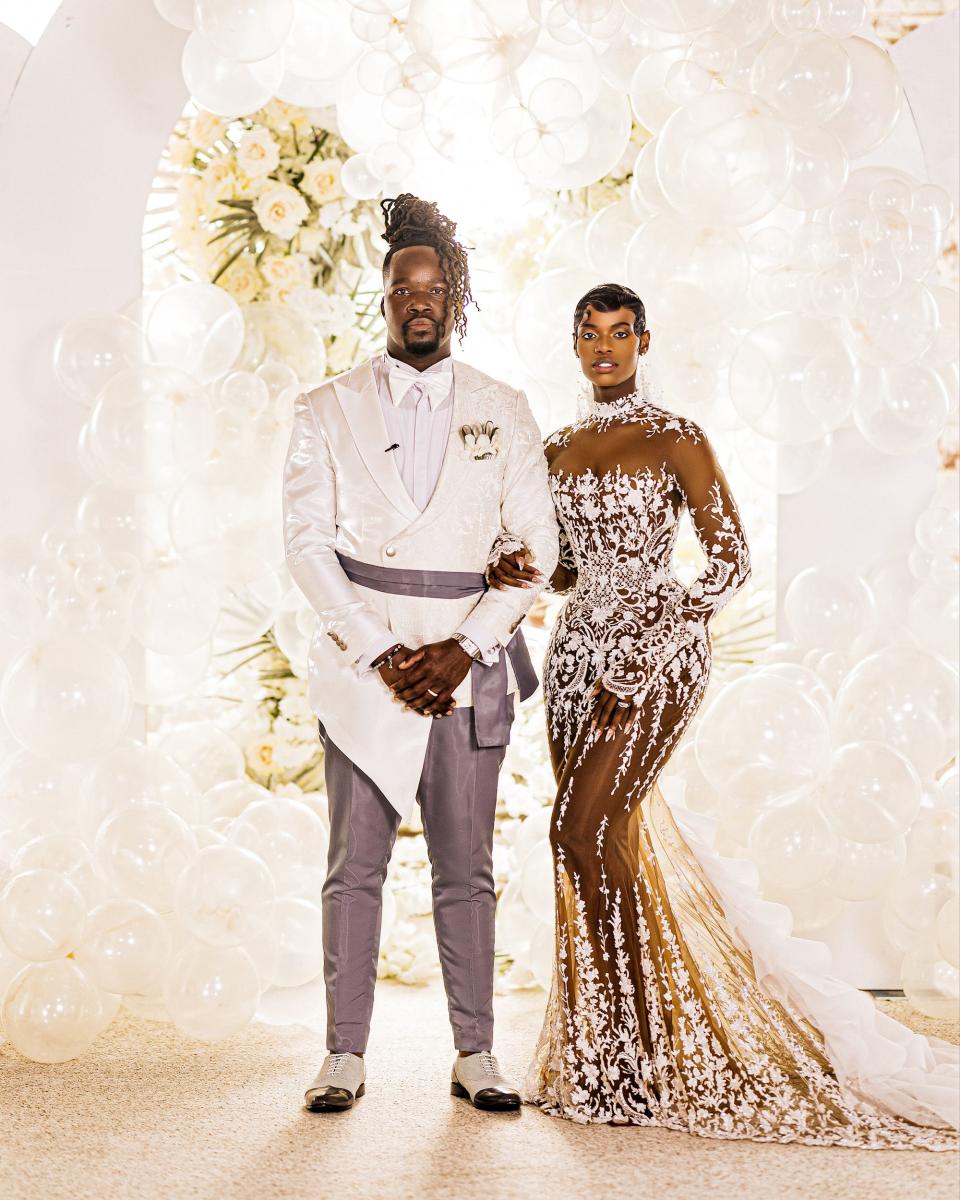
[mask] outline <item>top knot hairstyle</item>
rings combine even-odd
[[[578,301],[574,315],[574,336],[588,307],[607,313],[623,308],[630,310],[634,315],[634,331],[639,338],[646,329],[645,306],[640,298],[631,288],[615,283],[605,283],[592,288]]]
[[[465,310],[470,303],[475,303],[471,290],[466,247],[456,239],[456,223],[441,213],[436,204],[406,193],[394,198],[381,201],[385,224],[384,237],[389,247],[383,263],[383,271],[386,276],[392,258],[397,251],[412,246],[428,246],[436,250],[443,275],[449,288],[449,301],[456,331],[461,339],[465,336],[467,327]]]

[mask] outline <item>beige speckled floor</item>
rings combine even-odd
[[[324,1055],[322,1036],[299,1027],[254,1026],[224,1043],[209,1047],[187,1039],[171,1028],[121,1014],[83,1059],[57,1066],[39,1066],[0,1045],[0,1196],[5,1200],[284,1200],[288,1198],[383,1197],[395,1200],[449,1196],[464,1200],[559,1200],[571,1197],[638,1200],[794,1198],[938,1200],[957,1197],[960,1154],[837,1150],[714,1141],[654,1130],[575,1126],[526,1108],[520,1115],[483,1115],[449,1096],[446,1083],[451,1055],[440,988],[413,989],[381,984],[369,1057],[369,1092],[353,1111],[328,1117],[302,1112],[302,1095]],[[517,994],[498,999],[498,1050],[503,1064],[519,1075],[538,1027],[543,996]],[[918,1028],[956,1039],[956,1029],[913,1017]],[[902,1001],[893,1008],[899,1018],[908,1012]]]

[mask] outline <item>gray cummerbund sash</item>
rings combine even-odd
[[[483,573],[418,570],[386,567],[360,562],[338,552],[337,556],[346,576],[360,586],[385,593],[425,598],[458,599],[480,594],[487,590],[488,585]],[[496,663],[490,665],[474,662],[471,668],[471,677],[476,735],[479,746],[503,746],[509,743],[511,718],[507,693],[508,682],[505,657],[501,651]],[[521,700],[525,700],[537,690],[538,681],[522,631],[518,629],[506,647],[517,681]]]

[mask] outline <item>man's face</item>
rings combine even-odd
[[[449,316],[449,287],[444,277],[437,252],[430,246],[411,246],[400,250],[392,257],[384,281],[383,313],[386,321],[388,337],[387,350],[397,358],[414,360],[419,365],[430,365],[423,360],[437,361],[449,355],[453,329]]]

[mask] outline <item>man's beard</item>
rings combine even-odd
[[[437,351],[442,340],[444,330],[443,325],[435,323],[435,336],[426,341],[418,341],[412,342],[408,336],[407,325],[403,326],[403,334],[404,348],[412,355],[416,357],[428,357]]]

